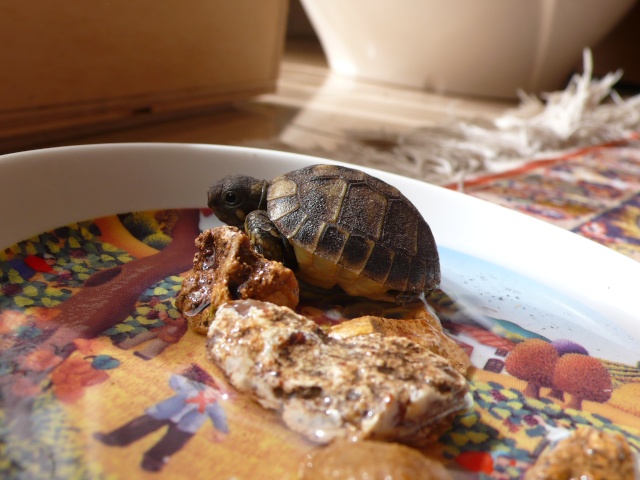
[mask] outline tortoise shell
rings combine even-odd
[[[314,165],[276,177],[270,184],[267,193],[267,214],[276,227],[293,245],[300,269],[299,275],[306,282],[329,289],[338,283],[348,294],[383,299],[396,298],[400,296],[415,297],[434,288],[440,281],[440,270],[437,248],[430,228],[413,204],[396,188],[363,172],[335,165]]]

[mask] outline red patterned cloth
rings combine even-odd
[[[640,261],[640,138],[591,148],[558,157],[529,163],[523,167],[500,174],[482,177],[465,183],[466,193],[522,212],[565,228],[605,245],[630,257]]]

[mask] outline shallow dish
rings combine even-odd
[[[58,475],[97,478],[159,471],[173,478],[248,478],[259,468],[262,478],[294,478],[301,458],[314,447],[285,428],[276,416],[224,386],[223,377],[205,360],[203,338],[187,330],[172,301],[192,258],[192,238],[212,221],[203,208],[208,185],[228,173],[246,173],[268,179],[287,171],[327,160],[271,151],[233,147],[165,144],[127,144],[61,148],[0,156],[0,287],[1,383],[0,441],[7,444],[0,470],[5,477]],[[472,380],[474,409],[460,418],[431,453],[441,456],[458,475],[481,474],[493,478],[517,478],[549,443],[552,432],[585,424],[623,433],[640,449],[640,352],[636,293],[640,264],[586,239],[515,212],[452,191],[388,173],[367,170],[401,189],[417,206],[433,230],[441,254],[443,297],[433,303],[450,334],[468,351],[476,368]],[[555,346],[559,359],[571,353],[575,361],[567,367],[588,383],[596,370],[609,386],[607,398],[566,385],[533,385],[530,379],[509,374],[504,363],[515,347],[534,338]],[[177,401],[192,412],[191,422],[158,421]],[[178,239],[184,248],[180,261],[154,262],[152,258]],[[173,230],[179,224],[184,227],[180,240]]]

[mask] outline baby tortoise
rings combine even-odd
[[[270,182],[241,175],[226,176],[208,190],[208,205],[222,222],[245,229],[258,251],[270,259],[281,261],[295,270],[301,281],[326,289],[339,285],[349,295],[402,303],[416,300],[436,287],[440,281],[439,256],[431,230],[415,206],[394,187],[361,171],[335,165],[313,165],[281,175]]]

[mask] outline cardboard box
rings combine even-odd
[[[163,115],[232,101],[274,90],[284,41],[288,0],[19,0],[0,0],[0,141],[77,126],[129,120],[133,117]]]

